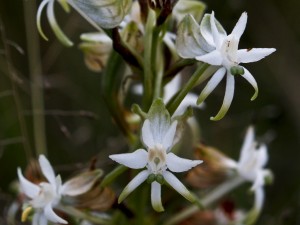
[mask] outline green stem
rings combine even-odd
[[[164,76],[164,80],[168,81],[174,77],[177,74],[184,68],[187,66],[193,65],[196,62],[198,62],[194,59],[180,59],[172,66],[166,72]]]
[[[201,200],[200,201],[203,207],[207,207],[219,199],[226,194],[231,191],[246,181],[242,178],[238,176],[239,177],[234,177],[234,178],[225,182],[218,187],[214,189],[211,193],[208,194]],[[195,205],[194,205],[190,207],[189,207],[170,219],[165,225],[172,225],[177,224],[190,216],[198,211],[199,211],[199,206]]]
[[[109,222],[108,218],[104,218],[98,217],[88,213],[89,212],[83,212],[75,208],[68,206],[64,206],[60,205],[56,207],[58,208],[58,209],[78,219],[82,219],[87,220],[93,223],[98,224],[109,224]]]
[[[129,168],[122,165],[120,165],[118,166],[112,171],[106,175],[100,185],[100,187],[104,187],[110,185],[114,180],[128,169]]]
[[[102,75],[103,95],[106,103],[115,122],[119,127],[122,132],[126,137],[129,143],[135,143],[135,135],[131,132],[128,124],[125,118],[125,114],[124,110],[125,110],[120,101],[119,94],[119,90],[121,83],[123,73],[125,66],[124,62],[119,54],[115,52],[112,52],[105,69],[104,73]]]
[[[182,101],[188,93],[197,83],[202,74],[204,73],[209,66],[209,64],[203,63],[197,69],[188,81],[183,87],[177,95],[172,99],[168,102],[167,107],[168,110],[171,116],[172,116]]]
[[[33,116],[33,128],[34,136],[35,150],[37,155],[42,154],[47,155],[47,151],[45,129],[44,106],[43,84],[41,64],[40,59],[40,55],[38,34],[36,28],[35,20],[36,8],[36,1],[34,0],[28,1],[24,0],[24,15],[26,30],[27,44],[29,64],[30,77],[32,82],[31,87],[31,92]],[[40,113],[34,113],[38,111]]]
[[[152,95],[153,91],[152,89],[153,75],[152,64],[151,66],[152,60],[152,51],[153,37],[153,33],[154,23],[155,25],[156,14],[153,10],[149,9],[147,21],[145,29],[144,44],[144,77],[143,84],[144,88],[143,101],[143,105],[144,111],[148,111],[149,106],[150,107],[152,99]]]

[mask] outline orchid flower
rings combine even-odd
[[[91,189],[91,188],[100,175],[99,173],[95,174],[91,174],[91,172],[88,172],[83,175],[87,178],[80,177],[76,177],[70,180],[62,185],[62,181],[60,175],[55,177],[54,171],[51,165],[47,159],[44,155],[40,155],[39,160],[40,167],[43,174],[48,182],[42,182],[38,184],[33,183],[25,178],[22,173],[20,168],[17,169],[21,190],[30,200],[26,205],[28,206],[23,212],[22,219],[24,222],[27,218],[29,213],[34,209],[34,214],[32,222],[32,225],[47,225],[48,221],[55,223],[67,224],[67,221],[58,216],[54,211],[54,208],[60,204],[61,197],[65,195],[70,196],[76,196],[84,193]]]
[[[243,13],[229,36],[220,23],[214,18],[214,11],[211,15],[206,14],[202,20],[200,25],[200,27],[192,16],[186,16],[185,18],[179,27],[176,43],[177,50],[179,55],[184,58],[195,58],[196,60],[204,62],[214,66],[221,66],[214,74],[198,98],[197,104],[202,103],[221,81],[226,73],[226,87],[224,99],[221,108],[216,116],[211,118],[211,120],[221,120],[227,112],[231,104],[233,98],[235,86],[235,76],[240,75],[248,81],[254,88],[255,92],[251,99],[251,100],[255,100],[258,94],[258,89],[257,84],[253,76],[247,69],[240,65],[240,63],[246,63],[255,62],[260,60],[274,52],[277,49],[271,48],[258,48],[242,49],[238,50],[238,45],[241,37],[245,29],[247,21],[247,12]]]
[[[247,12],[243,13],[230,35],[227,35],[224,29],[217,27],[213,11],[210,17],[210,27],[203,27],[202,34],[206,39],[215,49],[209,53],[194,57],[198,60],[216,66],[221,66],[212,77],[200,95],[197,103],[202,103],[215,88],[226,74],[226,89],[222,107],[216,116],[211,118],[213,120],[219,120],[224,117],[229,108],[233,98],[234,92],[235,75],[240,75],[248,81],[252,85],[255,90],[255,92],[251,99],[251,101],[255,100],[258,94],[258,89],[257,84],[254,78],[248,70],[242,66],[238,65],[241,63],[246,63],[255,62],[260,60],[274,52],[277,49],[271,48],[260,48],[244,49],[238,50],[238,45],[241,37],[245,29],[247,21]]]
[[[259,212],[262,208],[263,203],[264,199],[264,192],[263,187],[265,183],[265,179],[272,176],[270,170],[264,168],[267,162],[268,158],[267,147],[263,144],[259,146],[255,140],[254,129],[253,127],[249,127],[246,134],[243,145],[242,145],[240,157],[238,162],[232,161],[231,167],[237,170],[238,174],[244,179],[253,183],[251,189],[255,195],[255,199],[254,208]]]
[[[182,183],[170,172],[184,172],[202,163],[202,160],[192,160],[181,158],[170,152],[173,146],[177,125],[177,121],[171,122],[170,116],[163,103],[160,99],[153,103],[148,114],[148,118],[144,122],[142,127],[141,136],[142,141],[146,149],[139,149],[132,153],[117,154],[109,156],[111,159],[121,164],[133,169],[145,169],[138,173],[123,190],[119,197],[119,202],[123,201],[127,196],[146,180],[151,184],[151,201],[154,209],[159,212],[164,210],[161,200],[161,185],[166,182],[189,201],[194,201],[194,197]]]

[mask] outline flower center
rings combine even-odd
[[[224,41],[222,45],[221,50],[223,57],[223,65],[229,70],[231,70],[232,67],[238,67],[237,56],[238,45],[239,41],[235,39],[232,35],[229,35]],[[232,74],[235,75],[237,74]],[[239,74],[241,74],[240,72]]]
[[[59,201],[60,197],[56,192],[56,191],[52,185],[44,182],[40,184],[40,191],[37,197],[36,197],[31,201],[31,205],[35,208],[44,208],[47,204],[51,203],[55,205]]]
[[[148,150],[148,168],[152,173],[156,175],[161,173],[166,170],[166,151],[163,147],[163,146],[159,144],[155,146],[155,147]]]

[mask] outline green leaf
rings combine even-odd
[[[103,28],[110,29],[118,26],[122,21],[128,12],[130,8],[132,1],[133,0],[73,0],[73,3],[81,10],[84,14],[98,25]]]

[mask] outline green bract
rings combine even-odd
[[[122,21],[130,9],[131,4],[133,0],[77,0],[73,0],[72,2],[88,17],[92,20],[98,25],[103,28],[110,29],[118,26]]]

